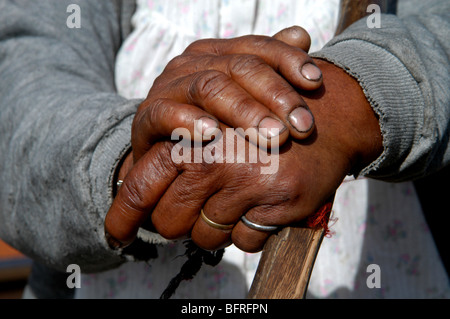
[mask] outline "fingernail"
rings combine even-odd
[[[318,67],[311,63],[307,63],[302,67],[301,72],[302,74],[307,80],[312,81],[319,81],[322,77],[322,73],[320,69]]]
[[[260,123],[258,127],[259,128],[259,132],[264,138],[269,139],[270,139],[279,135],[286,129],[285,125],[281,122],[280,121],[270,117],[265,117]]]
[[[217,132],[218,127],[218,123],[214,120],[210,118],[206,117],[203,117],[196,121],[195,128],[197,131],[199,133],[205,138],[211,137],[213,135]]]
[[[314,120],[314,119],[310,111],[303,107],[298,107],[290,113],[289,118],[289,120],[291,124],[297,131],[302,132],[306,132],[310,131],[313,126]]]
[[[116,250],[125,247],[126,245],[121,242],[113,237],[105,230],[105,238],[108,244],[111,249]]]

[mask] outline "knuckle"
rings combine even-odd
[[[302,104],[302,99],[300,95],[291,87],[287,83],[286,85],[280,84],[275,87],[268,88],[267,93],[271,100],[279,107],[281,111],[286,113],[291,111],[295,107]]]
[[[176,69],[191,61],[192,61],[193,58],[191,54],[186,53],[178,56],[177,56],[170,61],[167,65],[165,69],[166,70],[171,70]]]
[[[245,166],[241,164],[238,169],[237,164],[233,165],[229,165],[227,175],[230,175],[224,188],[229,194],[236,193],[242,191],[251,191],[258,182],[261,176],[257,170],[256,170],[250,165]]]
[[[292,173],[278,172],[274,174],[269,176],[266,182],[267,187],[271,190],[269,198],[272,200],[270,202],[278,204],[297,201],[300,196],[303,188],[303,184],[300,179],[296,176],[294,177]]]
[[[205,182],[214,178],[217,178],[220,174],[219,169],[219,165],[213,163],[209,163],[202,161],[197,163],[193,162],[194,163],[186,163],[183,168],[186,172],[185,173],[186,177],[189,177],[190,184],[190,188],[202,185],[202,182]]]
[[[234,116],[239,119],[244,120],[248,123],[252,124],[255,126],[257,125],[259,117],[259,113],[254,111],[256,110],[251,106],[255,104],[255,100],[247,96],[238,96],[231,101],[229,106],[232,111]]]
[[[149,102],[144,110],[144,112],[140,112],[138,119],[142,122],[143,120],[148,125],[156,125],[163,117],[164,119],[164,114],[166,109],[165,106],[167,102],[167,99],[163,98],[158,98]]]
[[[233,75],[241,77],[254,76],[260,73],[269,69],[269,67],[266,63],[261,57],[254,55],[234,55],[230,60],[228,65],[229,73]]]
[[[161,94],[161,91],[164,91],[164,89],[172,79],[173,75],[171,73],[171,69],[165,69],[160,75],[156,77],[149,91],[148,97],[152,97],[156,95],[157,96]]]
[[[120,190],[123,194],[126,199],[127,199],[124,203],[125,206],[131,209],[131,211],[140,211],[145,208],[146,204],[145,203],[145,196],[143,196],[142,188],[142,184],[138,183],[135,178],[131,178],[126,180],[122,185]]]
[[[206,71],[198,72],[193,79],[190,86],[189,85],[188,93],[193,100],[197,100],[198,98],[203,99],[211,98],[217,96],[224,88],[230,84],[230,78],[223,73],[219,71],[211,70]]]
[[[154,112],[166,109],[165,108],[165,106],[168,100],[169,99],[158,97],[160,98],[156,98],[149,102],[147,110],[153,110],[153,112]]]
[[[189,92],[191,99],[195,101],[200,99],[204,101],[208,101],[213,102],[220,99],[227,101],[227,108],[234,117],[242,121],[244,119],[248,122],[257,123],[258,115],[252,106],[255,106],[256,101],[243,90],[241,90],[233,86],[233,81],[225,74],[219,71],[208,70],[201,73],[193,82],[190,88]],[[211,106],[214,103],[210,103]]]
[[[153,128],[157,127],[166,117],[169,109],[165,107],[168,99],[159,98],[154,100],[148,100],[144,102],[136,113],[133,120],[131,134],[131,139],[132,145],[138,149],[143,147],[147,148],[147,147],[151,146],[151,139],[150,137],[153,133]]]
[[[271,50],[275,49],[275,48],[279,43],[279,41],[271,37],[265,36],[255,36],[254,39],[254,47],[262,51]]]
[[[160,141],[151,148],[156,148],[157,152],[155,152],[156,160],[155,170],[159,171],[160,174],[168,177],[173,175],[177,173],[180,169],[177,163],[174,162],[171,155],[174,147],[174,142],[170,141]]]
[[[270,89],[270,95],[272,96],[274,101],[281,100],[286,100],[286,96],[293,97],[293,96],[297,97],[297,94],[292,87],[288,85],[280,84],[275,87],[271,88]]]
[[[200,52],[217,53],[216,46],[216,44],[221,40],[211,39],[200,39],[193,42],[186,48],[184,52],[187,53],[196,53]]]
[[[205,39],[200,39],[198,40],[197,40],[188,45],[186,49],[185,48],[185,52],[193,52],[199,50],[197,49],[202,48],[204,47],[207,40]]]

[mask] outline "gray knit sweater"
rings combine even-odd
[[[115,55],[131,28],[130,19],[134,11],[134,1],[76,0],[3,0],[0,6],[0,237],[32,258],[63,271],[69,264],[76,263],[86,272],[102,271],[116,266],[133,257],[110,249],[104,240],[103,221],[112,200],[112,179],[118,162],[129,147],[132,117],[140,101],[124,99],[116,93],[114,82]],[[359,80],[369,101],[380,118],[385,150],[381,157],[361,172],[365,175],[388,181],[403,181],[426,175],[448,164],[450,160],[449,133],[450,118],[449,65],[450,43],[450,0],[421,1],[417,0],[400,1],[398,16],[383,15],[380,29],[369,29],[364,18],[314,55],[328,60],[344,68]],[[81,29],[69,28],[66,24],[68,6],[74,3],[81,7]]]

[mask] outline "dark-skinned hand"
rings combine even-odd
[[[132,141],[134,162],[146,153],[154,143],[170,135],[176,128],[185,128],[189,130],[193,139],[208,140],[216,133],[220,123],[250,131],[249,140],[256,143],[262,138],[266,144],[283,144],[290,135],[301,140],[308,136],[314,131],[314,119],[302,97],[297,92],[294,87],[304,90],[313,90],[319,88],[322,83],[322,74],[307,53],[310,46],[310,38],[306,31],[299,27],[292,27],[281,31],[273,37],[251,35],[232,39],[207,39],[194,42],[179,56],[173,59],[154,83],[146,99],[140,106],[135,116],[132,128]]]
[[[245,214],[249,220],[262,225],[275,225],[284,226],[303,219],[312,214],[329,199],[336,190],[345,176],[366,166],[382,153],[382,139],[377,118],[357,82],[340,68],[323,61],[315,60],[323,74],[323,85],[318,91],[302,92],[303,98],[315,117],[315,130],[307,140],[289,138],[280,149],[278,170],[271,174],[261,174],[262,163],[174,163],[171,156],[175,143],[167,141],[156,143],[132,165],[123,168],[124,181],[106,217],[105,228],[116,245],[127,245],[133,241],[139,228],[150,220],[158,232],[166,238],[173,239],[189,236],[200,247],[211,250],[217,249],[233,243],[239,248],[248,252],[260,251],[271,233],[253,230],[244,225],[240,219]],[[202,208],[209,219],[221,224],[235,224],[234,229],[226,231],[216,229],[205,223],[199,214]],[[256,146],[246,141],[248,149]],[[226,138],[225,125],[220,126]]]

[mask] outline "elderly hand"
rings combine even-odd
[[[135,161],[144,155],[156,141],[168,136],[177,128],[187,128],[197,140],[209,140],[217,131],[220,122],[232,127],[254,131],[248,138],[253,142],[263,139],[265,144],[283,144],[289,135],[301,139],[306,138],[314,129],[314,119],[306,104],[294,87],[306,90],[318,89],[322,83],[322,74],[305,51],[309,51],[310,39],[306,31],[299,27],[292,27],[281,31],[273,37],[257,36],[247,36],[231,39],[206,39],[195,42],[188,47],[185,52],[171,61],[154,83],[146,99],[140,106],[136,114],[132,130],[132,142]]]
[[[273,225],[284,226],[301,220],[313,213],[332,196],[346,175],[367,165],[377,158],[382,152],[382,140],[378,121],[357,82],[341,69],[331,64],[317,60],[316,64],[320,67],[324,75],[324,84],[321,89],[307,94],[304,98],[315,115],[316,131],[307,141],[289,140],[280,150],[277,169],[270,174],[261,174],[261,168],[265,166],[262,162],[255,163],[234,161],[230,163],[192,163],[172,161],[174,142],[161,142],[156,144],[131,168],[106,217],[105,228],[116,244],[125,245],[133,241],[139,228],[151,219],[152,224],[163,237],[173,239],[190,236],[196,244],[205,249],[214,250],[233,243],[244,251],[255,252],[262,248],[270,233],[253,229],[242,222],[241,217],[245,215],[249,221],[262,225]],[[230,229],[218,229],[206,220],[223,225],[232,225]],[[256,146],[246,142],[246,147],[250,149]],[[200,215],[203,208],[206,219]],[[223,138],[227,137],[228,132],[224,132]]]

